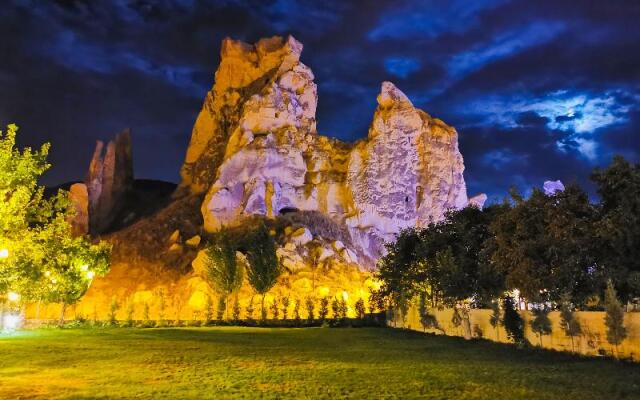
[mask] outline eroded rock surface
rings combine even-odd
[[[225,226],[238,226],[249,216],[258,215],[274,218],[283,213],[301,211],[319,211],[348,228],[351,244],[349,257],[371,268],[384,251],[384,242],[391,241],[400,229],[424,225],[442,218],[448,209],[465,207],[469,202],[463,175],[464,165],[458,146],[457,131],[443,122],[414,107],[408,98],[390,82],[383,82],[368,137],[353,145],[319,135],[316,130],[317,89],[312,71],[300,61],[303,45],[292,37],[285,39],[275,37],[261,40],[253,45],[227,39],[223,41],[220,64],[213,89],[209,92],[196,122],[182,172],[182,186],[194,192],[207,191],[202,208],[206,231],[216,231]]]
[[[98,141],[91,161],[86,179],[86,186],[88,195],[89,229],[92,234],[102,233],[110,226],[123,204],[124,197],[133,184],[133,169],[131,147],[131,138],[129,130],[126,130],[116,136],[115,140],[109,141],[105,147],[103,141]]]

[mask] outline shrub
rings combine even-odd
[[[165,294],[163,289],[159,289],[157,292],[158,300],[158,319],[161,324],[162,324],[165,318],[166,302]]]
[[[320,321],[325,321],[328,315],[329,308],[328,310],[329,303],[329,299],[326,297],[324,297],[320,299],[319,316]]]
[[[127,326],[132,327],[134,324],[135,304],[131,298],[128,302],[127,306],[127,310],[126,322]]]
[[[549,318],[549,310],[545,307],[534,309],[533,312],[534,317],[531,323],[531,327],[532,331],[538,335],[540,342],[540,347],[544,346],[543,345],[542,340],[542,336],[546,335],[550,335],[552,331],[552,326],[551,322]]]
[[[295,321],[299,323],[301,319],[300,314],[300,300],[298,299],[296,299],[294,303],[293,316]]]
[[[120,306],[120,305],[115,297],[113,297],[110,305],[109,322],[112,326],[117,324],[117,311],[119,310]]]
[[[574,337],[581,335],[582,331],[580,324],[575,315],[573,311],[573,308],[568,296],[566,295],[562,298],[560,309],[561,325],[566,336],[570,337],[571,340],[572,352],[575,351],[574,342]]]
[[[492,313],[489,320],[490,324],[494,329],[496,333],[496,340],[499,341],[499,327],[501,324],[502,317],[499,302],[494,300],[491,304]]]
[[[251,244],[249,249],[246,254],[248,262],[248,281],[255,291],[262,296],[261,307],[262,320],[266,319],[266,311],[264,306],[265,296],[276,283],[282,271],[276,252],[276,246],[274,238],[270,235],[269,230],[262,222],[250,237]]]
[[[618,355],[618,346],[627,336],[627,331],[624,325],[624,310],[619,300],[618,300],[616,291],[610,279],[607,284],[605,295],[605,321],[607,341],[611,344],[615,346],[616,355]]]
[[[473,333],[473,337],[480,339],[483,338],[483,332],[479,325],[474,323],[472,333]]]
[[[279,313],[278,298],[276,297],[274,297],[274,299],[271,305],[271,311],[273,319],[277,320],[278,318],[279,320]]]
[[[452,326],[459,332],[459,328],[462,324],[462,317],[458,308],[457,307],[453,309],[453,312],[451,322]]]
[[[339,299],[339,317],[342,319],[346,319],[348,311],[348,305],[345,299]]]
[[[307,314],[307,319],[310,323],[311,322],[315,319],[315,303],[312,297],[307,297],[305,303]]]
[[[281,298],[282,312],[283,316],[282,318],[283,320],[287,320],[288,318],[288,309],[290,304],[290,300],[288,296],[284,296]]]
[[[254,300],[253,296],[252,296],[246,307],[246,319],[249,321],[253,321],[254,313],[253,300]]]
[[[365,315],[365,304],[363,299],[359,298],[354,305],[356,316],[359,319],[363,319]]]
[[[213,319],[214,312],[213,305],[213,301],[210,295],[206,295],[205,306],[205,312],[204,316],[206,324],[210,323]]]
[[[376,302],[372,299],[370,298],[368,302],[368,310],[369,314],[374,314],[376,311]]]
[[[226,299],[224,296],[220,296],[218,300],[217,314],[216,317],[217,320],[223,320],[224,318],[225,313],[226,309]]]
[[[423,330],[430,329],[435,329],[444,332],[440,326],[435,315],[430,313],[427,305],[426,298],[426,294],[422,293],[420,297],[419,308],[419,313],[421,325],[423,326]]]
[[[340,317],[340,302],[338,298],[336,297],[335,296],[331,302],[331,306],[332,314],[333,319],[339,319]]]
[[[504,309],[503,324],[507,333],[508,338],[518,345],[523,346],[527,344],[524,334],[524,322],[515,307],[514,300],[511,296],[506,296],[503,301]]]
[[[143,320],[145,321],[149,321],[150,319],[150,310],[149,303],[147,302],[145,302],[143,308]]]
[[[233,305],[232,314],[233,320],[237,321],[240,319],[240,315],[241,311],[240,305],[237,295],[236,297]]]

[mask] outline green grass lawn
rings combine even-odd
[[[39,330],[22,332],[0,338],[0,399],[169,398],[189,399],[262,398],[356,398],[503,399],[640,399],[640,366],[605,360],[588,359],[552,352],[518,350],[510,346],[481,341],[467,341],[457,338],[424,335],[415,332],[378,328],[346,329],[311,328],[301,329],[219,328]]]

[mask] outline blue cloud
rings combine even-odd
[[[194,79],[197,69],[189,65],[171,65],[157,62],[131,51],[114,47],[95,44],[82,40],[70,31],[61,31],[54,41],[40,47],[41,51],[63,66],[78,72],[89,72],[103,74],[115,74],[127,70],[133,70],[186,91],[195,96],[202,96],[206,89]]]
[[[464,0],[436,0],[438,1],[420,2],[416,5],[413,1],[405,1],[402,6],[396,5],[382,13],[379,23],[367,34],[368,40],[375,41],[386,39],[425,38],[433,38],[447,32],[463,32],[469,29],[477,23],[477,16],[480,12],[497,7],[507,0],[476,0],[472,1]]]
[[[419,70],[421,65],[419,61],[414,58],[398,57],[389,57],[384,60],[384,65],[386,70],[391,74],[397,77],[406,78],[413,73]]]
[[[448,68],[449,74],[453,77],[458,78],[481,68],[490,63],[503,58],[512,56],[517,53],[531,47],[543,44],[555,38],[564,28],[562,23],[554,21],[538,21],[523,27],[519,27],[502,33],[493,38],[487,43],[480,43],[467,50],[454,55],[450,60],[448,64]]]

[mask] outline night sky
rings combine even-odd
[[[132,128],[136,177],[176,181],[195,119],[219,61],[220,41],[227,36],[251,42],[266,36],[292,34],[305,45],[301,60],[313,69],[319,89],[318,132],[352,141],[367,135],[381,81],[390,80],[409,96],[416,106],[458,128],[469,193],[486,192],[495,200],[503,197],[512,184],[524,190],[551,178],[586,185],[592,167],[606,165],[615,153],[634,161],[640,161],[640,0],[579,1],[573,0],[328,1],[259,0],[253,1],[6,1],[0,5],[0,127],[12,122],[21,126],[21,144],[37,145],[48,140],[53,146],[50,159],[54,166],[44,179],[50,185],[83,178],[96,140],[109,138],[124,127]]]

